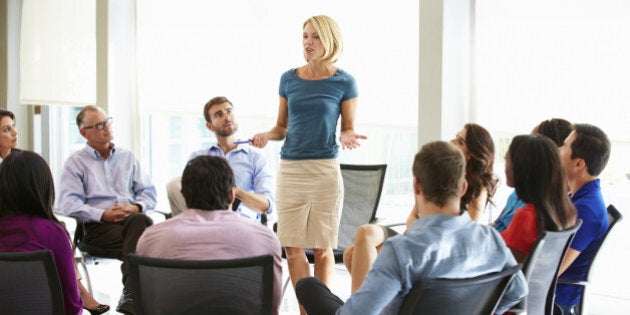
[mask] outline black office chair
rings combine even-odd
[[[565,255],[577,231],[582,224],[582,220],[579,218],[577,224],[572,228],[562,231],[545,231],[539,236],[523,266],[523,272],[528,283],[529,293],[527,297],[516,306],[509,310],[510,312],[517,313],[540,314],[551,315],[553,311],[558,273]]]
[[[513,277],[521,270],[521,264],[504,269],[500,272],[483,275],[477,277],[464,279],[424,279],[414,284],[413,288],[405,298],[399,311],[400,315],[428,314],[437,315],[465,314],[470,315],[489,315],[493,314]]]
[[[144,257],[133,254],[129,254],[130,270],[130,280],[136,315],[211,314],[272,314],[274,272],[272,256],[268,255],[240,259],[226,260],[208,260],[202,261],[176,260]]]
[[[585,300],[586,296],[586,291],[591,278],[594,263],[601,248],[613,227],[620,221],[623,217],[619,211],[617,210],[615,206],[611,204],[607,207],[609,225],[599,244],[597,246],[594,252],[593,257],[587,269],[586,275],[584,280],[576,280],[560,278],[559,281],[561,283],[566,283],[583,286],[582,294],[581,294],[579,302],[575,309],[577,315],[586,314],[586,304]]]
[[[29,252],[8,252],[0,253],[0,314],[41,314],[64,315],[64,303],[62,290],[57,270],[49,250]]]

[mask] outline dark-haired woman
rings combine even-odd
[[[28,151],[18,151],[8,155],[0,166],[0,252],[19,252],[43,250],[50,250],[58,272],[63,293],[65,313],[75,315],[82,313],[82,301],[78,290],[70,239],[66,230],[53,214],[54,192],[52,175],[46,161],[36,153]]]
[[[573,125],[567,120],[559,118],[552,118],[541,122],[532,130],[532,134],[538,134],[543,135],[549,138],[559,147],[563,145],[565,139],[566,139],[573,129]],[[509,225],[513,217],[516,210],[525,206],[524,202],[518,198],[514,190],[509,196],[505,206],[502,212],[492,225],[493,225],[498,232],[504,231]]]
[[[483,213],[487,205],[492,202],[492,198],[496,190],[498,180],[493,172],[494,152],[494,143],[490,134],[485,128],[477,124],[471,123],[467,123],[451,142],[455,145],[463,152],[466,159],[466,180],[468,184],[467,191],[461,199],[460,207],[467,212],[473,221],[481,223]]]
[[[7,157],[11,152],[16,150],[18,139],[18,133],[16,127],[14,114],[10,111],[0,109],[0,164],[3,159]]]
[[[568,186],[556,144],[548,137],[541,135],[520,135],[513,138],[506,155],[506,163],[505,170],[507,184],[514,187],[519,198],[525,203],[525,207],[517,210],[511,223],[501,234],[507,245],[512,251],[518,262],[523,262],[531,251],[534,243],[542,231],[559,231],[573,227],[576,222],[577,214],[568,197]]]

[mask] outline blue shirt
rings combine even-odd
[[[509,195],[506,205],[503,211],[497,219],[496,219],[494,227],[499,233],[506,229],[512,220],[516,210],[524,207],[525,203],[519,199],[515,190]]]
[[[281,150],[281,158],[289,160],[318,159],[327,159],[336,158],[338,154],[338,146],[335,137],[337,123],[341,110],[341,103],[357,97],[358,93],[355,78],[339,68],[335,74],[328,78],[320,80],[306,80],[298,77],[294,68],[284,73],[281,77],[279,91],[280,96],[287,99],[288,109],[288,128],[285,140]]]
[[[110,150],[110,155],[107,159],[103,159],[97,150],[88,145],[84,149],[74,152],[67,160],[61,175],[59,205],[64,214],[81,219],[85,222],[100,222],[104,211],[111,208],[116,204],[137,204],[141,206],[143,212],[155,209],[156,203],[156,191],[149,178],[142,170],[138,161],[131,151],[120,148],[115,148],[112,142]]]
[[[271,174],[270,168],[265,157],[257,150],[248,145],[238,145],[237,148],[230,151],[225,155],[220,147],[214,145],[208,149],[204,149],[193,152],[189,157],[189,161],[198,156],[206,155],[219,156],[224,157],[228,162],[234,173],[236,186],[243,190],[264,195],[268,199],[270,207],[265,213],[269,214],[273,213],[274,207],[273,178]],[[260,221],[260,214],[241,203],[236,211],[243,216]]]
[[[517,264],[512,254],[499,234],[492,227],[479,225],[470,220],[468,215],[455,216],[433,215],[415,220],[405,235],[400,235],[387,240],[359,290],[354,293],[341,308],[337,310],[337,314],[397,314],[405,297],[410,291],[415,282],[424,278],[468,278],[499,271]],[[527,295],[528,287],[523,275],[520,271],[511,283],[501,301],[496,312],[500,315]]]
[[[576,209],[578,218],[582,219],[582,224],[575,236],[570,248],[580,252],[579,256],[576,259],[565,271],[560,278],[579,280],[584,280],[588,266],[591,262],[593,258],[595,247],[601,242],[602,238],[608,227],[608,219],[606,206],[601,193],[600,180],[597,179],[584,185],[570,197]],[[558,282],[556,292],[556,303],[567,306],[573,306],[578,304],[582,289],[582,286],[567,284]]]

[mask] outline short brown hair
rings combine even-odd
[[[234,106],[231,101],[229,101],[226,97],[222,96],[218,96],[211,99],[205,104],[203,112],[204,117],[207,122],[211,122],[211,118],[209,112],[212,106],[219,104],[225,103],[229,103],[233,108]]]
[[[466,162],[462,152],[452,144],[444,141],[438,141],[425,144],[416,155],[414,159],[413,170],[413,174],[416,179],[422,186],[423,195],[426,200],[441,207],[445,206],[449,199],[455,198],[459,199],[462,187],[464,181]]]

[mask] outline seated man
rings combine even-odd
[[[424,145],[415,157],[413,166],[415,205],[407,220],[407,230],[405,234],[388,239],[384,244],[365,280],[358,290],[352,294],[345,304],[337,297],[320,281],[313,277],[303,278],[297,283],[296,292],[298,299],[309,314],[397,314],[405,297],[410,291],[414,283],[425,278],[448,278],[452,279],[467,278],[500,271],[517,264],[512,254],[494,228],[477,224],[467,215],[460,215],[460,199],[466,190],[465,171],[465,159],[460,150],[450,143],[440,141]],[[510,284],[497,309],[499,315],[527,295],[527,284],[523,275],[520,271]],[[366,259],[362,262],[370,267],[371,261]],[[355,256],[353,266],[360,263]]]
[[[269,214],[273,212],[274,205],[272,176],[266,158],[257,150],[243,143],[236,143],[234,135],[238,129],[238,125],[235,120],[233,104],[227,98],[219,96],[213,98],[204,105],[204,117],[206,121],[206,127],[215,134],[218,143],[207,149],[202,149],[191,154],[189,161],[198,156],[203,155],[221,156],[226,158],[233,170],[236,183],[236,197],[241,201],[236,210],[241,215],[260,222],[263,214]],[[181,193],[181,178],[177,177],[167,184],[168,197],[173,215],[177,215],[186,209],[186,203]]]
[[[88,141],[85,148],[72,154],[67,160],[63,169],[60,183],[61,187],[59,205],[64,214],[77,218],[85,222],[85,243],[115,253],[123,262],[121,266],[124,289],[116,311],[129,314],[134,314],[133,302],[126,281],[129,271],[127,255],[135,251],[137,240],[147,227],[152,224],[152,220],[142,212],[154,209],[156,204],[156,192],[147,175],[143,173],[139,163],[132,152],[115,146],[112,142],[113,134],[111,127],[112,120],[101,108],[89,105],[83,108],[77,115],[76,121],[80,134]]]
[[[607,210],[603,198],[598,177],[605,167],[608,161],[610,153],[610,143],[606,134],[598,127],[586,124],[575,124],[574,129],[569,135],[560,149],[561,160],[566,172],[571,200],[577,211],[578,218],[582,219],[582,225],[576,234],[559,270],[560,278],[583,280],[593,257],[595,248],[602,238],[608,227],[608,221]],[[580,286],[562,283],[558,283],[556,291],[556,305],[555,314],[574,314],[573,307],[578,304],[583,288]]]
[[[139,240],[137,253],[144,256],[175,259],[196,260],[235,259],[271,254],[274,258],[274,274],[273,311],[277,314],[280,303],[282,286],[281,249],[279,241],[269,228],[241,216],[231,210],[231,205],[235,198],[236,190],[233,172],[224,158],[213,156],[200,156],[190,161],[183,172],[182,181],[182,190],[188,209],[172,219],[148,228]]]

